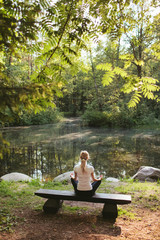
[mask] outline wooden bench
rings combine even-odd
[[[74,192],[68,191],[51,190],[47,189],[39,189],[39,190],[35,192],[35,195],[48,199],[45,203],[43,207],[44,212],[49,213],[57,213],[60,207],[62,206],[63,200],[76,201],[90,202],[99,203],[104,203],[102,214],[104,218],[112,219],[116,219],[118,215],[117,204],[120,205],[127,204],[131,203],[131,197],[130,195],[116,194],[111,194],[97,193],[93,196],[88,198],[76,196]]]

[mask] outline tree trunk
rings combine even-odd
[[[102,111],[102,106],[99,95],[97,83],[96,81],[95,68],[93,63],[91,51],[90,52],[90,58],[92,70],[93,77],[95,90],[96,92],[96,94],[98,105],[99,110]]]
[[[143,33],[142,25],[141,25],[138,38],[139,40],[138,55],[138,60],[141,61],[142,59],[142,43],[143,39],[142,41],[143,36],[142,32]],[[142,66],[141,65],[137,65],[137,69],[138,77],[141,78],[142,78]]]

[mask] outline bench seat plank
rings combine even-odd
[[[129,195],[118,194],[114,194],[96,193],[94,196],[87,198],[76,196],[74,192],[70,191],[64,191],[45,189],[40,189],[35,192],[35,195],[45,198],[52,199],[66,200],[81,201],[89,202],[102,203],[115,204],[119,204],[124,205],[122,204],[127,204],[131,203],[131,196]]]

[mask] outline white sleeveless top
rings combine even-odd
[[[74,167],[74,171],[77,173],[78,181],[77,190],[83,191],[87,191],[92,190],[91,179],[91,173],[95,172],[94,171],[94,168],[91,166],[86,164],[85,172],[83,174],[81,167],[81,165],[77,165]]]

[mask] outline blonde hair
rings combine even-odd
[[[85,171],[86,166],[86,162],[89,158],[89,153],[86,151],[81,151],[80,154],[81,166],[83,174]]]

